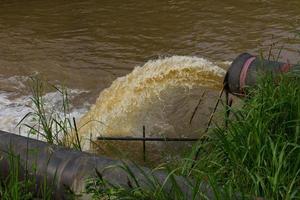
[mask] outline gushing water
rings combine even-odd
[[[89,112],[80,120],[79,125],[80,128],[79,133],[84,144],[84,148],[87,149],[89,140],[95,140],[97,136],[140,136],[142,131],[142,126],[145,125],[148,136],[158,135],[162,136],[181,137],[188,136],[194,134],[199,134],[204,127],[216,98],[216,92],[222,88],[222,83],[225,71],[214,63],[202,58],[197,57],[179,56],[174,56],[155,60],[150,60],[143,66],[138,66],[129,74],[114,81],[110,87],[102,91],[96,102],[91,108]],[[191,116],[200,98],[202,98],[200,107],[191,124],[190,122]]]

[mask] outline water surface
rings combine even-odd
[[[266,50],[272,42],[279,42],[278,47],[284,44],[285,50],[282,55],[292,61],[297,61],[299,56],[297,49],[299,45],[299,40],[295,39],[294,31],[299,30],[300,10],[300,0],[285,0],[203,0],[199,1],[185,0],[173,0],[165,1],[149,0],[145,1],[131,0],[124,1],[116,0],[104,1],[89,0],[61,1],[56,0],[50,1],[29,0],[25,1],[10,1],[2,0],[0,6],[0,74],[6,77],[18,75],[30,75],[38,72],[48,79],[54,81],[65,82],[69,87],[90,90],[94,99],[103,88],[108,87],[115,78],[128,73],[137,65],[145,62],[154,56],[167,54],[176,55],[195,55],[208,58],[214,61],[225,60],[230,61],[241,52],[258,53],[260,49]]]
[[[124,1],[116,0],[84,0],[64,1],[54,0],[50,1],[30,0],[1,0],[0,6],[0,129],[11,130],[15,125],[29,110],[29,91],[25,89],[28,75],[38,74],[50,82],[65,85],[73,91],[75,111],[79,116],[86,111],[90,104],[94,103],[102,90],[109,87],[116,78],[130,73],[136,65],[142,65],[151,59],[166,55],[196,56],[213,62],[232,61],[239,53],[248,52],[256,54],[262,52],[266,55],[271,44],[275,42],[274,55],[283,47],[280,59],[284,61],[295,62],[299,60],[299,40],[295,32],[300,31],[300,0],[203,0],[199,1],[187,0],[170,0],[166,1],[150,0],[128,0]],[[58,100],[54,92],[45,95],[54,99],[54,105]],[[192,102],[197,103],[198,99],[196,98]],[[191,109],[196,106],[192,104]]]

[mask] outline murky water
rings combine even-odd
[[[2,129],[15,123],[25,113],[15,110],[27,107],[22,105],[22,98],[29,93],[23,88],[27,75],[38,74],[53,83],[65,84],[69,88],[85,92],[79,98],[75,98],[74,103],[79,110],[87,103],[94,103],[102,90],[110,86],[115,79],[131,72],[135,66],[142,65],[149,60],[162,55],[174,55],[195,56],[208,59],[213,62],[230,61],[240,53],[244,52],[257,53],[263,51],[266,55],[271,43],[276,43],[275,50],[284,46],[281,59],[285,61],[295,62],[299,61],[299,39],[294,32],[300,31],[300,0],[203,0],[199,1],[187,0],[149,1],[129,0],[125,1],[115,0],[103,1],[89,0],[59,1],[20,0],[16,1],[0,0],[0,80],[0,118],[15,118],[1,126]]]
[[[125,1],[114,0],[104,1],[89,0],[61,1],[40,1],[36,0],[22,1],[15,1],[1,0],[0,5],[0,73],[5,76],[28,75],[38,72],[50,80],[64,82],[70,87],[94,91],[94,99],[102,89],[109,86],[115,78],[130,72],[134,66],[139,65],[149,60],[153,56],[165,54],[178,55],[195,55],[215,60],[231,60],[238,54],[245,51],[256,53],[261,49],[267,49],[272,41],[279,41],[281,45],[285,45],[284,55],[292,61],[298,60],[299,55],[297,51],[300,41],[295,39],[293,32],[300,29],[300,0],[238,0],[208,0],[194,1],[190,0],[148,1],[129,0]]]

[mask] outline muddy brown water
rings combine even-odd
[[[195,55],[216,61],[223,60],[230,61],[241,52],[257,53],[260,49],[267,50],[272,42],[279,42],[279,46],[284,45],[283,55],[291,61],[298,61],[299,40],[295,38],[294,31],[300,30],[300,0],[203,0],[199,1],[185,0],[170,0],[166,1],[148,0],[144,1],[132,0],[123,1],[117,0],[54,1],[24,0],[16,1],[0,0],[0,74],[4,76],[23,75],[28,75],[38,72],[48,79],[64,82],[70,87],[87,89],[95,99],[103,88],[108,87],[115,78],[128,73],[137,65],[143,63],[153,56],[169,54],[174,55]]]
[[[0,78],[5,80],[0,82],[0,90],[2,94],[14,92],[23,95],[27,92],[11,81],[4,81],[11,76],[21,77],[38,74],[51,82],[64,84],[70,88],[88,91],[76,99],[75,105],[79,107],[86,102],[94,103],[100,92],[105,88],[109,87],[116,78],[130,73],[135,66],[140,65],[156,57],[166,55],[181,55],[202,57],[215,62],[224,61],[232,61],[239,53],[248,52],[256,54],[262,52],[266,55],[272,43],[276,43],[273,53],[276,54],[283,45],[283,48],[280,59],[284,61],[295,62],[299,61],[299,45],[300,40],[296,33],[300,28],[300,0],[204,0],[170,0],[166,1],[148,0],[144,1],[134,0],[121,1],[117,0],[86,0],[62,1],[54,0],[50,1],[30,0],[0,0]]]

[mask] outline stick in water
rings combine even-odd
[[[191,124],[194,117],[197,111],[200,104],[201,103],[206,92],[204,91],[202,95],[201,94],[201,98],[200,98],[198,103],[194,110],[190,119],[190,124]]]

